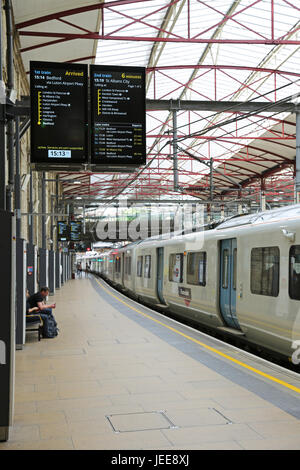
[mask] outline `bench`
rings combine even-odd
[[[30,315],[26,315],[26,332],[35,331],[39,332],[38,333],[38,340],[40,341],[42,334],[43,322],[41,317],[37,314],[28,314]]]

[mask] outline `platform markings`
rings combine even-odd
[[[203,347],[208,350],[217,354],[222,357],[231,361],[255,373],[268,379],[294,391],[300,394],[300,388],[294,386],[288,383],[270,375],[265,373],[242,362],[202,342],[185,334],[174,328],[154,318],[138,309],[137,309],[121,299],[117,296],[113,294],[105,287],[95,278],[94,278],[101,288],[118,301],[139,314],[166,328],[195,343]]]

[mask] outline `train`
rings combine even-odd
[[[300,204],[293,205],[252,214],[231,217],[213,226],[209,225],[195,232],[185,234],[177,233],[153,237],[131,243],[121,248],[111,250],[91,261],[91,272],[102,277],[124,293],[149,306],[157,308],[162,312],[171,313],[178,318],[188,320],[215,333],[221,333],[229,338],[238,338],[260,350],[265,350],[298,366],[300,362]]]

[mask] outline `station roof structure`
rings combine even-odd
[[[244,197],[257,197],[262,189],[269,199],[284,203],[293,202],[296,145],[296,124],[295,109],[300,91],[300,8],[296,0],[114,0],[108,1],[84,0],[12,0],[15,22],[25,69],[29,73],[29,60],[74,62],[146,67],[147,76],[147,164],[130,173],[60,173],[65,196],[87,200],[102,200],[122,197],[153,200],[171,198],[176,199],[191,197],[211,201],[226,201]],[[173,156],[173,109],[177,114],[178,187],[174,189]],[[273,103],[279,103],[282,107],[272,108]],[[241,101],[249,106],[238,107]]]

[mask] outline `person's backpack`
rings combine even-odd
[[[43,327],[42,334],[43,338],[53,338],[57,336],[59,330],[58,330],[56,321],[53,315],[47,314],[47,318],[43,318]]]

